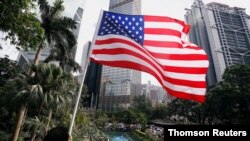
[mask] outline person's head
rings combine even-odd
[[[66,127],[58,126],[59,127],[52,128],[47,134],[44,139],[44,141],[70,141],[70,135],[68,133],[68,129]]]

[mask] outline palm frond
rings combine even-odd
[[[58,22],[62,23],[64,26],[70,29],[75,29],[76,27],[76,23],[77,25],[76,21],[75,21],[71,18],[67,17],[63,17],[61,20],[60,18]]]
[[[56,0],[54,3],[52,8],[51,9],[51,14],[50,12],[51,16],[51,17],[55,17],[55,18],[60,16],[64,10],[63,1],[64,0]]]
[[[74,61],[76,60],[74,60],[70,58],[70,59],[67,60],[66,64],[73,68],[74,73],[75,72],[79,71],[82,72],[81,66],[76,62]]]
[[[51,8],[51,7],[48,2],[47,0],[38,0],[38,3],[40,11],[42,15],[47,15],[44,13],[49,13],[49,12]]]
[[[73,48],[76,44],[77,42],[75,37],[73,33],[71,33],[73,32],[68,29],[64,29],[64,31],[62,28],[61,33],[65,38],[67,41],[68,46],[69,48]]]
[[[32,118],[27,118],[24,123],[25,128],[29,130],[31,132],[33,133],[31,134],[35,134],[44,136],[46,131],[45,130],[46,126],[45,123],[49,120],[46,117],[42,116],[38,117],[36,116]]]

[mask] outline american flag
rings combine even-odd
[[[139,15],[127,15],[104,11],[102,17],[99,28],[94,43],[90,57],[91,60],[98,63],[110,66],[128,68],[134,69],[146,72],[154,76],[166,91],[169,94],[176,97],[192,100],[204,103],[206,90],[206,83],[205,78],[208,67],[208,59],[206,54],[203,49],[191,43],[183,41],[183,37],[188,33],[189,26],[182,21],[168,17]]]

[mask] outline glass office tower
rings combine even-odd
[[[227,5],[219,3],[212,2],[212,3],[205,4],[200,0],[196,0],[192,5],[191,9],[186,9],[187,11],[185,18],[187,23],[191,25],[191,30],[189,34],[189,38],[191,42],[196,44],[204,48],[209,57],[209,68],[208,72],[207,77],[208,86],[213,86],[219,81],[220,81],[226,67],[236,64],[250,64],[250,21],[249,15],[247,15],[244,8],[235,7],[231,7]]]

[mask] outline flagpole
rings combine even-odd
[[[71,133],[72,134],[73,127],[75,120],[76,115],[79,103],[82,91],[82,89],[86,75],[87,71],[87,69],[89,65],[90,60],[89,57],[92,52],[92,48],[96,38],[97,34],[97,33],[99,30],[100,25],[101,21],[101,18],[103,14],[103,10],[101,10],[99,16],[97,26],[95,31],[94,36],[92,40],[91,46],[88,52],[85,64],[84,70],[83,77],[81,81],[81,85],[80,85],[76,101],[74,108],[73,114],[71,122],[69,129],[69,132],[68,132],[71,138],[72,137]]]

